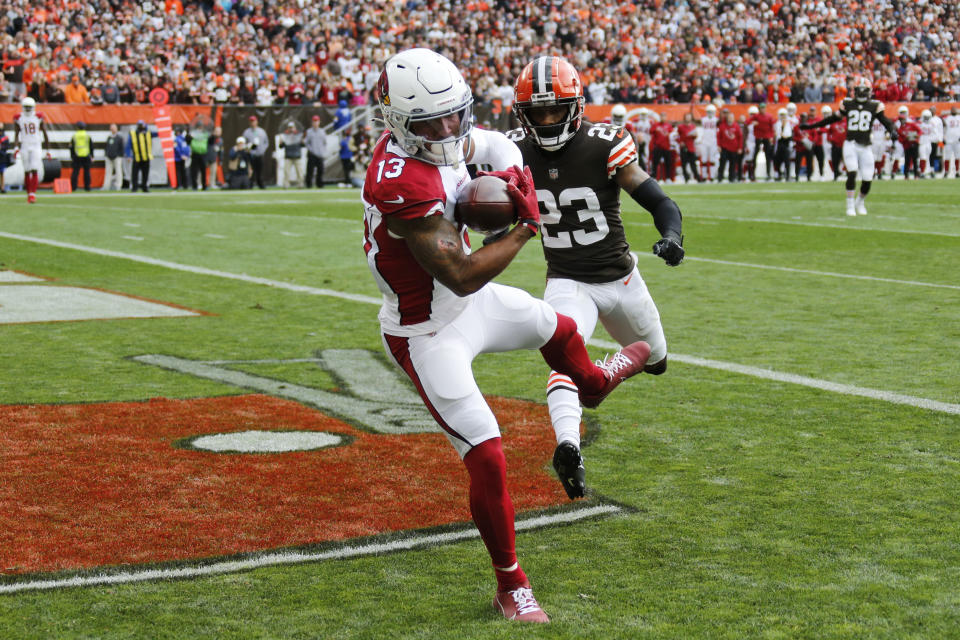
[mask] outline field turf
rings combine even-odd
[[[672,358],[667,375],[633,379],[588,416],[590,442],[584,450],[592,503],[620,506],[616,514],[519,532],[518,553],[552,625],[522,629],[497,617],[490,606],[494,585],[487,554],[477,537],[390,553],[272,566],[183,579],[0,591],[0,638],[960,638],[960,289],[960,180],[875,181],[867,216],[845,217],[842,183],[665,186],[683,210],[687,261],[672,269],[648,253],[657,235],[649,215],[628,199],[624,206],[627,234],[661,314]],[[380,352],[374,284],[365,264],[358,190],[330,188],[321,191],[41,195],[32,207],[19,194],[0,198],[0,268],[51,278],[56,284],[100,289],[203,311],[198,317],[0,324],[0,405],[79,405],[236,396],[237,387],[140,364],[132,356],[166,354],[193,360],[269,361],[241,366],[248,373],[334,390],[339,382],[318,369],[282,363],[334,348]],[[545,367],[536,351],[480,356],[473,367],[484,393],[544,404]],[[544,268],[539,245],[532,242],[497,280],[542,295]],[[94,572],[22,573],[0,566],[0,587]],[[0,522],[8,530],[42,503],[14,497],[5,502]],[[610,338],[599,329],[590,347],[596,358],[608,351]],[[105,513],[98,525],[105,531],[117,524]],[[545,456],[543,483],[554,482]]]

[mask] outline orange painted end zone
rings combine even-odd
[[[0,575],[96,568],[107,565],[173,562],[324,542],[469,520],[466,470],[444,436],[437,434],[391,436],[366,433],[297,403],[258,394],[188,400],[155,399],[147,402],[76,405],[0,405]],[[566,504],[567,498],[547,469],[554,444],[546,407],[514,399],[488,398],[503,428],[511,494],[518,512]],[[176,441],[196,435],[251,430],[317,430],[347,435],[354,440],[349,445],[315,451],[278,454],[221,454],[175,447]]]

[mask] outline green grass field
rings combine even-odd
[[[667,375],[633,379],[589,415],[592,441],[584,450],[593,502],[624,507],[616,515],[518,532],[518,554],[552,625],[528,629],[497,618],[490,605],[494,584],[487,554],[478,538],[391,553],[281,565],[200,577],[0,592],[0,638],[960,638],[960,181],[875,182],[867,216],[845,217],[842,183],[666,186],[683,211],[688,260],[676,269],[647,254],[657,235],[649,215],[630,200],[624,204],[628,236],[662,317],[672,359]],[[323,190],[42,196],[30,207],[20,195],[0,198],[0,268],[56,279],[55,284],[101,289],[204,311],[201,317],[0,324],[0,405],[138,402],[153,398],[208,398],[238,394],[235,386],[143,365],[130,357],[162,353],[192,360],[270,361],[236,366],[249,373],[334,390],[339,382],[320,370],[289,362],[332,348],[381,352],[373,284],[361,247],[361,212],[356,189]],[[546,368],[535,351],[478,357],[474,370],[483,392],[543,404]],[[542,295],[544,268],[539,244],[531,243],[498,280]],[[96,571],[18,574],[0,566],[0,587]],[[9,525],[38,505],[25,500],[0,518]],[[610,339],[599,329],[590,350],[601,357]]]

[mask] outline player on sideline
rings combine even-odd
[[[872,126],[874,119],[879,120],[886,128],[892,139],[896,139],[896,130],[891,122],[884,115],[882,103],[872,99],[872,89],[869,80],[861,76],[854,83],[854,94],[852,98],[845,98],[836,112],[818,121],[801,124],[800,129],[809,129],[828,125],[845,118],[846,122],[846,138],[843,145],[843,160],[847,170],[846,189],[846,216],[866,215],[865,199],[869,192],[874,175],[875,167],[871,136]],[[858,172],[861,180],[859,195],[855,191]]]
[[[506,484],[506,469],[499,428],[472,375],[471,364],[477,354],[522,349],[539,349],[547,364],[575,380],[581,389],[580,401],[594,407],[622,381],[644,369],[650,346],[636,341],[599,366],[591,362],[574,320],[519,289],[490,282],[539,231],[540,213],[529,169],[519,170],[522,159],[516,146],[500,132],[472,129],[472,92],[453,63],[432,50],[417,48],[400,52],[386,61],[377,86],[386,130],[373,151],[362,195],[364,210],[364,248],[370,269],[384,297],[379,316],[383,344],[390,357],[412,380],[424,402],[461,457],[469,475],[470,512],[492,559],[497,581],[494,607],[508,619],[531,622],[550,621],[535,599],[515,553],[514,512]],[[520,221],[498,241],[471,253],[466,228],[454,222],[457,193],[470,179],[466,164],[490,164],[507,183]]]
[[[667,347],[658,311],[637,268],[637,260],[626,241],[620,207],[621,189],[652,214],[655,226],[663,237],[653,245],[653,252],[673,267],[683,260],[681,211],[654,179],[638,166],[636,149],[630,136],[620,127],[583,120],[584,97],[581,81],[575,68],[561,57],[543,56],[530,61],[516,80],[513,107],[522,127],[507,133],[518,145],[532,173],[542,211],[542,243],[547,265],[547,281],[544,299],[560,313],[572,317],[585,340],[592,336],[598,319],[621,346],[644,340],[652,348],[645,372],[661,375],[667,367]],[[582,413],[578,399],[579,383],[556,369],[549,374],[547,386],[548,405],[558,444],[554,456],[553,465],[570,499],[575,499],[585,494],[585,475],[580,448],[580,426]]]
[[[42,168],[42,161],[43,147],[49,144],[47,132],[42,114],[36,112],[36,101],[30,97],[24,97],[21,103],[22,112],[14,117],[15,132],[15,146],[19,148],[24,169],[24,188],[27,193],[27,203],[34,203],[39,182],[39,172]]]

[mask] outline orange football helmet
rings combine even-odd
[[[576,134],[582,122],[584,99],[582,83],[576,70],[570,63],[561,58],[553,56],[542,56],[533,60],[525,67],[516,80],[514,102],[513,107],[524,130],[540,147],[549,150],[559,149]],[[561,122],[544,125],[537,124],[531,117],[531,111],[539,107],[567,106],[567,114]]]

